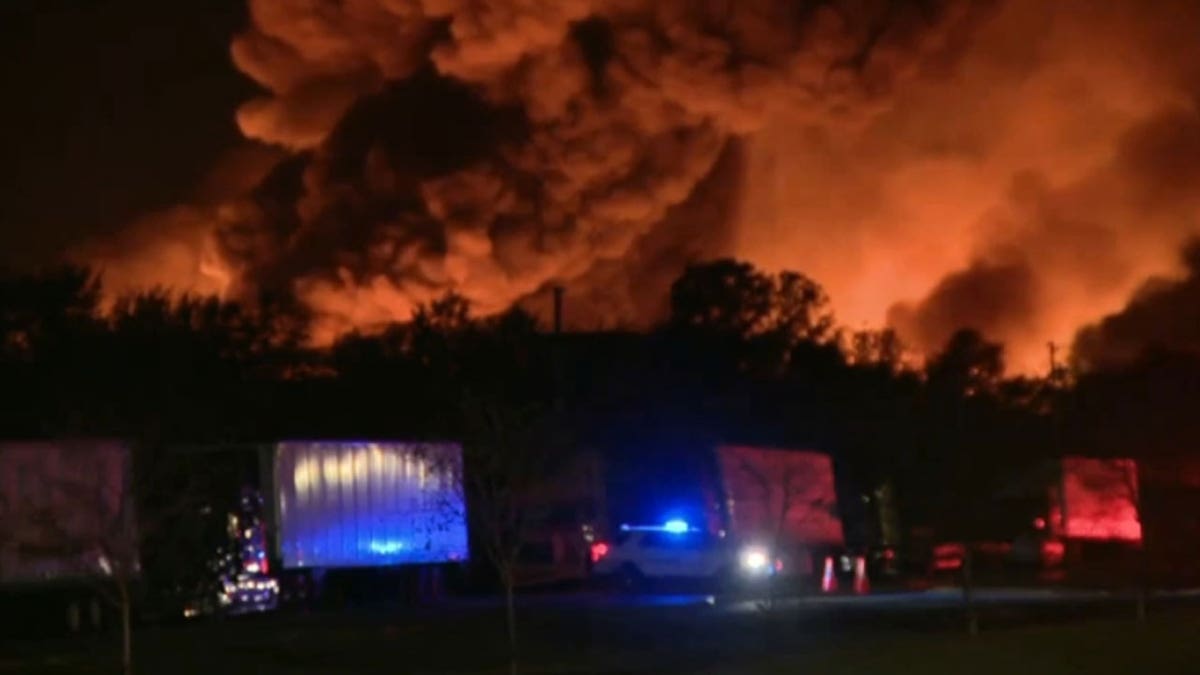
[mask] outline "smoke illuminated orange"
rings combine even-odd
[[[1178,248],[1197,220],[1196,201],[1149,205],[1136,189],[1137,172],[1121,155],[1130,138],[1187,95],[1173,78],[1181,58],[1166,54],[1167,45],[1178,45],[1183,35],[1143,4],[1056,2],[1053,9],[1033,0],[1011,0],[976,33],[954,77],[924,77],[898,94],[893,106],[865,128],[805,127],[783,110],[752,140],[735,252],[768,268],[801,268],[826,285],[840,318],[852,328],[883,326],[896,302],[919,303],[944,279],[978,261],[1027,264],[1036,284],[1030,317],[982,316],[979,306],[951,308],[950,315],[1007,342],[1010,364],[1020,372],[1045,372],[1048,365],[1047,342],[1069,345],[1077,328],[1119,309],[1138,285],[1151,275],[1175,273]],[[943,325],[903,336],[923,350],[935,349],[957,326]]]
[[[667,0],[448,3],[367,1],[332,4],[248,0],[250,23],[232,42],[232,60],[264,90],[236,113],[244,135],[306,154],[296,191],[269,208],[244,207],[245,193],[222,196],[229,208],[179,206],[131,228],[130,242],[90,254],[119,290],[150,284],[234,295],[281,282],[315,311],[314,342],[406,318],[415,306],[452,289],[492,312],[559,282],[591,305],[573,312],[582,325],[647,324],[649,303],[617,298],[613,276],[624,276],[635,294],[664,293],[667,274],[646,274],[646,266],[683,266],[671,237],[704,240],[687,255],[742,257],[769,271],[796,269],[825,285],[841,323],[852,330],[893,326],[911,347],[928,354],[960,327],[975,327],[1007,345],[1011,369],[1032,374],[1047,370],[1047,342],[1068,346],[1079,328],[1119,309],[1149,276],[1178,273],[1176,250],[1200,224],[1200,201],[1187,177],[1199,175],[1179,149],[1200,136],[1200,45],[1192,35],[1200,10],[1190,2],[957,0],[928,3],[819,3],[807,14],[785,0],[703,3]],[[725,211],[727,237],[663,226],[684,214]],[[478,132],[503,110],[521,113],[520,131]],[[745,152],[739,177],[727,178],[718,160],[732,147]],[[704,180],[737,181],[736,201]],[[353,112],[364,101],[384,106],[378,118]],[[415,156],[429,138],[446,138],[445,145]],[[434,97],[448,108],[412,113]],[[445,119],[468,121],[435,129]]]

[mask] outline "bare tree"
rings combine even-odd
[[[532,498],[538,484],[550,473],[555,459],[564,449],[553,422],[540,406],[513,404],[507,401],[467,394],[464,398],[463,411],[467,435],[464,451],[464,478],[462,482],[470,521],[489,561],[497,572],[504,591],[506,627],[510,660],[510,673],[518,672],[518,643],[515,610],[516,569],[522,546],[529,532]]]
[[[1151,560],[1144,523],[1143,493],[1138,461],[1126,458],[1100,458],[1071,457],[1063,459],[1064,525],[1074,521],[1088,522],[1093,530],[1085,534],[1105,539],[1116,539],[1132,544],[1132,570],[1123,566],[1123,575],[1132,572],[1134,577],[1136,618],[1139,623],[1146,621],[1151,582]]]
[[[1144,518],[1144,513],[1138,463],[1131,459],[1117,459],[1112,461],[1114,470],[1119,473],[1121,493],[1117,498],[1127,500],[1139,521],[1141,539],[1135,543],[1136,549],[1137,585],[1135,607],[1135,615],[1138,623],[1145,623],[1147,619],[1151,580],[1151,561]]]
[[[766,537],[768,564],[773,566],[791,554],[799,552],[797,544],[809,542],[791,541],[789,526],[817,525],[817,514],[823,519],[835,516],[836,502],[826,490],[831,475],[826,474],[813,462],[788,451],[760,451],[772,454],[752,457],[739,452],[733,464],[736,474],[733,478],[754,486],[756,494],[754,499],[760,506],[758,528]],[[767,610],[774,609],[777,597],[777,575],[773,573],[768,577],[767,596],[761,607]],[[796,564],[798,560],[792,559],[790,564]]]
[[[0,528],[8,533],[8,543],[17,560],[53,577],[86,579],[93,583],[100,595],[113,604],[121,614],[123,672],[132,673],[132,587],[140,571],[137,527],[133,513],[132,496],[128,490],[128,454],[110,452],[106,449],[71,451],[48,444],[26,447],[23,460],[19,463],[15,488],[8,491],[8,504],[0,516]]]
[[[29,454],[17,474],[17,490],[7,490],[8,507],[0,510],[0,526],[18,560],[34,561],[53,576],[86,580],[102,598],[117,610],[120,616],[122,673],[133,673],[133,615],[136,590],[141,577],[143,544],[150,537],[168,530],[176,517],[197,502],[190,484],[172,494],[171,501],[152,510],[137,509],[138,484],[146,487],[165,477],[156,467],[134,473],[131,452],[122,445],[106,443],[72,444],[36,443],[37,455]]]

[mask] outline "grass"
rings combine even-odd
[[[742,675],[792,674],[853,675],[1099,675],[1200,673],[1200,610],[1166,609],[1141,626],[1133,621],[1131,611],[1105,615],[1087,607],[1052,624],[1029,625],[1027,619],[984,622],[984,633],[972,640],[963,633],[959,614],[926,617],[904,611],[881,623],[876,616],[864,621],[817,612],[801,616],[730,615],[695,607],[663,609],[528,610],[519,617],[525,647],[522,672],[527,675],[588,673]],[[500,615],[483,609],[408,613],[345,613],[264,616],[143,628],[136,635],[138,675],[238,675],[242,674],[353,675],[393,674],[476,675],[508,672]],[[92,675],[116,672],[117,654],[115,637],[0,645],[0,675]]]
[[[800,652],[772,656],[721,666],[704,672],[708,675],[743,673],[758,675],[817,673],[824,675],[1037,675],[1119,675],[1146,673],[1155,675],[1200,673],[1200,616],[1175,614],[1156,617],[1142,626],[1130,620],[1102,620],[1069,625],[1039,626],[990,631],[971,639],[964,634],[918,635],[873,638]]]

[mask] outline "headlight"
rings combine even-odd
[[[769,563],[770,557],[765,549],[761,547],[748,547],[742,550],[740,558],[741,564],[743,569],[749,572],[756,573],[762,573],[769,570]]]

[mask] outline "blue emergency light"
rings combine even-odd
[[[669,519],[661,525],[644,525],[646,526],[623,524],[620,527],[621,531],[639,531],[662,532],[679,535],[694,531],[688,522],[682,519]]]
[[[685,521],[681,519],[672,519],[665,522],[662,529],[666,532],[674,534],[680,534],[688,532],[690,529],[689,524]]]

